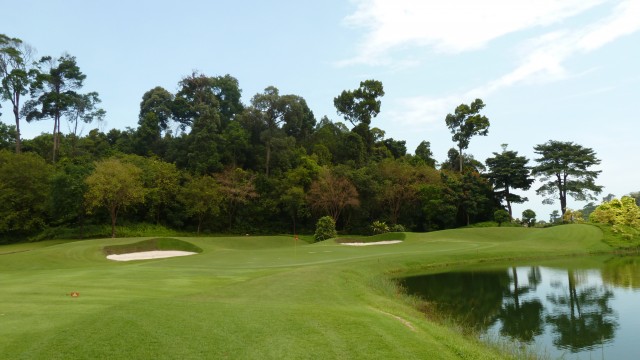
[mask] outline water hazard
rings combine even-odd
[[[489,338],[502,337],[530,345],[540,353],[548,355],[552,358],[577,359],[640,359],[640,257],[615,257],[600,261],[589,260],[587,266],[584,259],[564,261],[562,265],[552,264],[529,266],[513,266],[489,269],[458,270],[446,273],[407,277],[400,280],[408,293],[421,297],[433,304],[438,312],[470,327]]]

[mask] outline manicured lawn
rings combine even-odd
[[[497,351],[447,328],[429,321],[409,304],[388,279],[401,273],[423,271],[446,265],[505,259],[544,257],[607,251],[611,249],[601,241],[602,230],[588,225],[567,225],[548,229],[494,228],[462,229],[423,234],[406,233],[402,244],[355,247],[340,245],[333,240],[310,245],[287,236],[269,237],[179,238],[202,249],[202,253],[192,256],[121,263],[106,260],[103,246],[134,243],[144,239],[109,239],[0,246],[0,355],[12,359],[104,358],[109,359],[155,358],[160,359],[455,359],[494,359],[502,357]],[[69,296],[78,291],[79,297]]]

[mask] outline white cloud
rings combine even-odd
[[[345,19],[346,24],[351,26],[365,28],[368,32],[355,57],[338,63],[342,65],[362,64],[385,65],[391,63],[392,52],[407,46],[432,47],[436,52],[447,53],[457,53],[482,48],[491,41],[502,36],[534,27],[551,25],[572,17],[608,0],[539,0],[535,1],[525,0],[460,0],[438,1],[408,0],[359,0],[356,12]]]
[[[417,124],[435,121],[440,121],[459,104],[471,101],[476,98],[484,98],[494,93],[516,85],[534,83],[558,81],[571,76],[571,72],[565,68],[565,62],[570,58],[597,50],[609,43],[623,36],[631,34],[640,30],[640,0],[626,0],[618,3],[609,16],[599,19],[578,29],[568,29],[546,33],[524,42],[521,46],[520,53],[521,58],[520,63],[511,71],[498,78],[460,94],[454,94],[439,98],[420,96],[399,100],[401,111],[389,114],[392,119],[408,124]]]

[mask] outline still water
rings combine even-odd
[[[551,358],[576,359],[640,359],[640,257],[614,257],[600,261],[588,261],[590,265],[585,265],[585,260],[563,261],[562,265],[510,266],[501,268],[461,270],[445,273],[409,277],[399,280],[408,293],[418,296],[434,304],[438,312],[473,328],[488,338],[502,337],[532,346],[538,353],[547,355]]]

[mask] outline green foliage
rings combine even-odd
[[[395,224],[391,226],[390,227],[390,232],[405,232],[406,230],[406,229],[403,225],[399,224]]]
[[[436,165],[436,161],[433,156],[433,152],[431,150],[431,145],[429,141],[425,141],[423,140],[417,147],[415,150],[415,157],[419,159],[429,166],[434,167],[434,169]]]
[[[509,222],[511,219],[510,213],[503,209],[499,209],[494,212],[494,219],[498,224],[498,226],[501,226],[503,222],[504,223]]]
[[[186,213],[190,216],[195,216],[198,221],[197,233],[200,234],[202,224],[207,216],[214,216],[220,213],[220,202],[222,198],[217,182],[210,176],[205,175],[189,179],[189,180],[181,189],[178,197],[180,201],[184,206]]]
[[[314,241],[323,241],[337,236],[336,226],[335,222],[331,216],[325,216],[320,218],[317,222],[314,237]]]
[[[578,223],[576,224],[584,223],[584,219],[581,211],[567,208],[562,218],[563,223]]]
[[[481,99],[475,99],[470,105],[462,104],[456,107],[454,114],[448,114],[445,119],[446,124],[453,134],[452,139],[457,145],[460,155],[460,170],[462,173],[463,167],[463,150],[467,149],[469,145],[471,137],[475,135],[486,136],[490,125],[489,121],[487,117],[478,113],[486,106]]]
[[[522,222],[525,226],[530,227],[531,227],[535,226],[536,222],[536,214],[533,210],[529,209],[527,209],[523,211],[522,216]]]
[[[49,216],[48,211],[49,177],[53,171],[52,167],[46,164],[44,160],[35,154],[29,153],[18,154],[12,153],[7,150],[0,150],[0,234],[28,234],[42,229],[46,226]]]
[[[635,229],[640,230],[640,208],[632,197],[625,196],[620,199],[613,199],[598,206],[591,214],[589,218],[590,222],[609,224],[615,226],[627,226]]]
[[[515,189],[528,190],[534,181],[530,176],[530,170],[527,164],[529,160],[523,156],[518,156],[518,152],[506,150],[505,144],[502,153],[493,153],[494,157],[488,158],[486,162],[488,169],[487,176],[493,186],[497,198],[501,201],[506,201],[508,211],[510,216],[513,216],[512,212],[511,203],[524,203],[528,199],[512,193],[511,191]]]
[[[374,221],[371,225],[371,232],[375,235],[377,234],[381,234],[390,232],[390,228],[389,227],[385,222],[379,221]]]
[[[334,99],[334,104],[338,113],[343,115],[347,121],[351,122],[355,126],[360,123],[364,124],[368,126],[371,122],[372,118],[376,117],[380,110],[381,102],[379,98],[385,95],[382,82],[374,80],[361,81],[358,89],[351,91],[344,90],[341,94]]]
[[[106,208],[111,218],[112,238],[116,235],[115,228],[117,217],[120,210],[128,206],[140,203],[144,201],[145,191],[141,177],[142,170],[132,164],[125,163],[115,158],[111,158],[96,163],[94,172],[86,179],[87,189],[85,196],[85,200],[88,212],[92,212],[98,208]]]
[[[31,88],[31,94],[33,99],[26,102],[23,111],[26,115],[26,121],[50,119],[54,121],[52,161],[55,162],[60,147],[61,127],[61,119],[65,117],[77,126],[77,121],[90,122],[95,118],[102,118],[105,112],[95,106],[100,102],[97,93],[93,92],[84,95],[77,92],[83,85],[86,75],[82,73],[77,64],[75,57],[66,54],[57,59],[47,56],[41,58],[37,64],[38,70],[35,74],[35,80]]]
[[[567,206],[567,195],[579,201],[595,200],[594,194],[599,194],[603,186],[596,185],[595,180],[601,171],[588,169],[601,163],[593,150],[571,142],[563,142],[550,140],[546,143],[534,146],[534,152],[540,155],[540,158],[535,159],[538,165],[532,168],[532,174],[544,184],[536,190],[537,194],[546,197],[543,203],[552,204],[557,196],[560,200],[560,207],[564,216]]]

